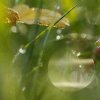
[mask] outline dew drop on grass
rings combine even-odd
[[[64,35],[60,34],[56,36],[56,40],[59,40],[63,38],[63,36]]]
[[[59,36],[58,34],[56,37],[56,40],[60,40],[61,38],[60,34]]]
[[[22,48],[20,48],[19,51],[19,53],[24,54],[26,53],[26,49]]]

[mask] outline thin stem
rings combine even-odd
[[[53,25],[54,26],[67,15],[75,8],[77,7],[79,3],[77,4],[68,11],[67,10],[63,16],[62,14],[62,17],[57,20]]]
[[[23,48],[26,49],[33,43],[36,41],[42,36],[46,33],[46,31],[50,30],[53,26],[54,26],[67,15],[75,8],[80,4],[78,2],[76,5],[69,10],[65,12],[66,13],[62,15],[61,18],[60,18],[54,22],[54,23],[49,26],[43,31],[38,35],[37,35],[35,39],[26,44]],[[19,51],[18,50],[18,52],[19,52]],[[19,55],[20,55],[20,54],[19,53]]]
[[[66,11],[64,15],[52,24],[49,26],[43,31],[38,35],[37,34],[36,38],[29,43],[25,45],[25,49],[26,48],[32,43],[39,39],[40,37],[44,35],[46,31],[50,29],[50,28],[54,26],[67,15],[75,8],[79,5],[79,3],[77,4],[68,11]]]

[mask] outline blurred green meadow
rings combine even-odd
[[[100,0],[44,0],[9,0],[3,1],[5,0],[0,0],[0,100],[100,100],[100,12]],[[59,12],[63,17],[64,13],[76,5],[78,3],[79,3],[72,11],[65,16],[69,21],[70,26],[67,26],[63,29],[35,24],[17,23],[14,25],[7,23],[1,21],[5,19],[4,11],[2,5],[8,8],[12,8],[13,9],[16,5],[20,5],[24,4],[34,8],[43,9],[47,9]],[[82,62],[73,62],[73,56],[68,55],[69,53],[73,53],[75,55],[80,59],[93,59],[94,63],[85,65],[83,66],[87,66],[85,79],[89,75],[96,75],[92,81],[89,85],[79,89],[79,90],[75,89],[75,91],[70,91],[70,88],[67,90],[65,85],[65,90],[62,89],[53,84],[53,81],[57,80],[58,84],[61,80],[65,69],[63,69],[64,64],[69,68],[71,61],[72,65],[70,66],[77,66]],[[64,77],[70,77],[70,71],[68,70]],[[62,67],[58,74],[57,65]],[[64,63],[59,64],[61,57]],[[56,53],[57,53],[57,57],[51,57]],[[74,78],[71,77],[72,81],[70,82],[74,82]],[[66,55],[66,53],[68,56],[64,58],[63,55]],[[53,20],[51,24],[55,22]],[[66,65],[66,61],[69,65]],[[64,78],[65,82],[67,80]],[[78,80],[77,84],[80,82]],[[92,72],[90,73],[91,68]],[[87,67],[88,65],[90,69]],[[84,78],[81,79],[85,80]],[[47,21],[48,23],[48,18]],[[55,63],[53,64],[50,63]]]

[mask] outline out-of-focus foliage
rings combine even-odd
[[[24,50],[23,48],[26,44],[35,39],[37,35],[47,28],[46,26],[36,25],[29,25],[22,23],[18,23],[17,22],[16,27],[9,24],[0,22],[0,100],[100,100],[100,94],[99,96],[100,90],[100,48],[96,47],[96,42],[100,36],[100,0],[79,0],[80,4],[72,11],[65,17],[68,18],[70,22],[70,27],[66,27],[66,28],[62,30],[58,30],[57,28],[52,28],[48,37],[46,35],[48,32],[36,41],[31,43],[32,44],[28,46],[28,48]],[[80,57],[88,58],[90,57],[94,59],[95,61],[95,74],[97,75],[92,83],[87,87],[79,91],[74,92],[64,91],[61,90],[53,85],[50,80],[48,76],[48,64],[51,57],[55,52],[59,51],[59,49],[67,48],[71,47],[70,43],[75,43],[72,48],[77,47],[77,49],[82,51]],[[9,7],[13,7],[18,4],[26,4],[31,7],[44,8],[52,10],[57,11],[62,14],[63,14],[75,5],[78,2],[75,0],[9,0],[3,1],[5,0],[0,0],[0,7],[0,11],[2,10],[2,6],[1,5],[5,5]],[[0,17],[3,16],[3,12],[1,12],[0,13]],[[79,45],[80,48],[78,48]]]

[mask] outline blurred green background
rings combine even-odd
[[[18,23],[16,27],[9,24],[1,23],[0,21],[0,100],[100,100],[100,74],[99,76],[100,70],[100,50],[96,54],[96,42],[100,37],[100,0],[79,0],[80,4],[66,16],[70,22],[70,27],[66,27],[65,29],[61,29],[62,33],[60,34],[60,40],[56,40],[57,34],[58,36],[57,31],[59,31],[60,30],[56,28],[52,28],[49,35],[47,41],[45,38],[47,37],[46,34],[39,38],[38,41],[32,43],[25,51],[25,53],[19,54],[18,51],[20,49],[25,45],[31,41],[34,40],[37,35],[48,27],[44,26],[38,25],[30,25]],[[63,49],[64,47],[68,48],[72,47],[72,48],[76,47],[79,46],[82,51],[82,55],[81,56],[86,58],[91,57],[96,61],[95,66],[96,77],[94,81],[91,85],[91,86],[75,92],[63,91],[53,85],[50,80],[48,76],[48,64],[52,54],[60,49]],[[6,1],[0,0],[0,3],[12,8],[16,5],[21,4],[26,4],[31,7],[43,8],[52,10],[56,10],[62,14],[63,14],[71,8],[76,4],[77,4],[77,0],[8,0]],[[44,40],[46,40],[45,46],[43,48]],[[42,52],[43,54],[41,58],[41,51],[44,51]],[[58,7],[60,9],[55,9]],[[3,13],[1,12],[0,12],[1,15]],[[0,8],[1,9],[2,5]]]

